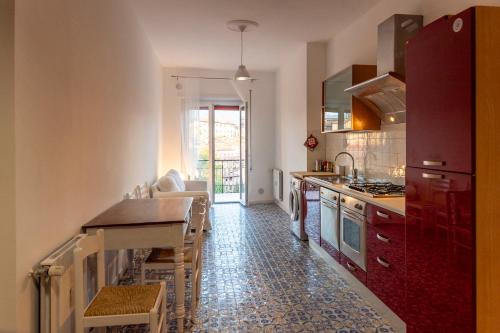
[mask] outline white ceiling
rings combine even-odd
[[[258,29],[244,34],[244,62],[250,70],[274,70],[280,65],[286,54],[302,43],[314,41],[326,41],[339,31],[365,12],[380,0],[131,0],[135,10],[163,65],[169,67],[188,67],[222,69],[236,69],[239,64],[239,34],[228,30],[225,25],[228,20],[239,19],[256,20],[260,25]]]

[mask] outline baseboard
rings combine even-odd
[[[284,201],[273,200],[274,203],[281,209],[286,213],[289,214],[289,210],[288,212],[286,205],[282,202]]]
[[[262,200],[252,201],[248,203],[250,207],[252,205],[263,204],[270,204],[274,203],[274,200],[270,199],[272,200]]]
[[[335,260],[322,248],[317,244],[315,242],[309,241],[309,247],[339,274],[349,285],[353,289],[370,304],[375,311],[390,323],[390,324],[396,332],[402,333],[406,333],[406,324],[372,292],[362,283],[358,280],[347,270],[339,263]]]

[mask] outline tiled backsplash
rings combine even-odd
[[[381,131],[365,132],[331,133],[326,135],[326,159],[333,161],[337,153],[344,151],[351,153],[354,157],[355,161],[355,166],[359,171],[359,175],[371,179],[389,180],[397,184],[404,184],[404,180],[406,159],[406,128],[405,124],[398,124],[394,125],[382,125]],[[351,159],[347,156],[343,155],[338,158],[337,165],[347,165],[347,172],[350,172]]]

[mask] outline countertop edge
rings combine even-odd
[[[317,176],[337,176],[339,175],[333,172],[317,171],[291,171],[290,173],[289,171],[289,175],[296,178],[303,179],[306,177]]]
[[[331,184],[326,182],[317,181],[309,177],[305,177],[307,181],[330,189],[337,192],[351,196],[357,199],[361,200],[379,207],[383,208],[400,215],[405,216],[405,197],[380,198],[374,198],[364,195],[360,194],[355,191],[343,188],[342,185]],[[403,206],[403,210],[390,204],[387,200],[395,201],[395,200],[399,201],[400,200],[402,201],[401,205]]]

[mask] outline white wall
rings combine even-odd
[[[1,158],[0,169],[0,212],[0,253],[2,253],[2,261],[3,269],[0,275],[0,332],[15,332],[16,324],[16,307],[14,306],[16,298],[16,283],[15,274],[11,274],[15,266],[16,251],[15,222],[15,152],[14,115],[14,0],[0,0],[0,110],[0,154]]]
[[[275,88],[275,74],[271,72],[252,71],[252,75],[257,79],[254,83],[242,82],[236,82],[237,91],[228,80],[200,80],[200,94],[202,98],[215,102],[226,101],[234,101],[238,102],[241,98],[248,99],[248,90],[252,89],[252,130],[251,137],[252,169],[249,173],[248,187],[249,191],[249,203],[255,203],[272,201],[272,169],[274,165],[274,140]],[[175,75],[217,77],[232,77],[235,73],[231,71],[187,68],[164,68],[164,101],[162,117],[163,126],[161,144],[160,164],[159,173],[162,174],[171,168],[181,169],[181,109],[180,98],[175,87],[177,80],[170,75]],[[263,189],[263,193],[259,194],[259,189]]]
[[[321,118],[322,96],[322,83],[326,78],[326,54],[327,44],[323,42],[316,42],[312,43],[307,43],[307,135],[312,134],[318,139],[318,145],[314,151],[307,150],[307,170],[315,170],[315,159],[325,160],[326,154],[326,135],[321,133]]]
[[[303,171],[307,169],[307,151],[303,144],[305,140],[307,132],[307,45],[304,44],[297,47],[296,51],[291,53],[288,58],[279,69],[277,75],[277,100],[275,138],[276,144],[275,163],[277,167],[283,170],[283,201],[278,203],[281,208],[288,212],[288,197],[290,186],[289,182],[290,178],[289,173],[293,171]]]
[[[15,67],[16,204],[17,210],[16,235],[17,333],[34,332],[37,322],[37,291],[27,274],[46,254],[78,232],[83,224],[121,199],[124,193],[140,182],[153,179],[157,173],[158,136],[162,97],[161,67],[128,2],[119,0],[98,1],[50,0],[39,2],[20,0],[16,2],[15,41],[16,62]]]

